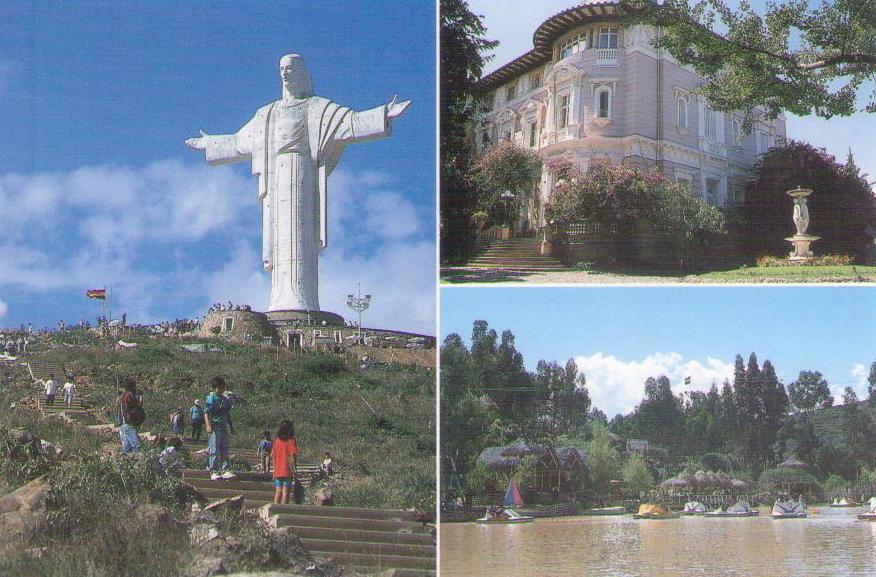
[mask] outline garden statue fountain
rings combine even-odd
[[[796,235],[785,239],[793,244],[794,251],[790,253],[790,260],[797,261],[810,259],[814,256],[810,248],[811,243],[821,238],[806,233],[809,225],[809,214],[807,204],[807,197],[814,192],[810,189],[804,189],[799,187],[786,193],[794,199],[793,219],[796,229]]]

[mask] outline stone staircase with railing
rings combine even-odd
[[[513,239],[492,241],[476,256],[465,265],[466,268],[511,270],[525,272],[543,272],[568,270],[556,257],[541,255],[541,241],[536,238],[515,238]]]

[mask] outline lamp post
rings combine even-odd
[[[362,341],[362,313],[369,308],[371,300],[371,295],[367,294],[363,298],[361,294],[361,284],[357,282],[357,295],[349,294],[347,296],[347,306],[358,313],[358,319],[357,340]]]

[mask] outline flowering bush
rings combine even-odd
[[[547,212],[548,218],[569,221],[587,220],[596,222],[620,234],[630,233],[640,221],[649,222],[657,231],[682,234],[688,241],[699,233],[723,231],[724,215],[719,209],[703,201],[688,189],[670,181],[658,171],[613,165],[607,161],[594,161],[585,172],[568,161],[548,161],[547,167],[557,179],[550,196],[550,202]]]
[[[819,256],[804,260],[793,260],[766,255],[762,256],[757,259],[757,267],[764,267],[799,266],[847,266],[852,264],[854,260],[853,257],[846,255],[827,255]]]
[[[540,179],[542,163],[541,157],[534,152],[509,142],[503,142],[491,148],[476,161],[474,168],[472,178],[478,189],[478,209],[494,215],[505,209],[512,215],[518,211],[524,199],[534,192]],[[507,190],[515,196],[509,200],[504,200],[500,197]]]

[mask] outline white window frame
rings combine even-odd
[[[716,177],[712,175],[704,175],[703,182],[703,200],[715,206],[720,206],[721,202],[723,183],[724,179],[720,177]],[[717,182],[714,198],[710,198],[709,181]]]
[[[558,95],[558,117],[557,121],[559,129],[564,129],[569,126],[570,117],[571,97],[571,93],[566,93]]]
[[[222,318],[222,332],[231,332],[234,328],[234,320],[235,320],[233,316],[227,316]]]
[[[601,27],[599,29],[597,49],[617,49],[619,40],[619,27]],[[606,42],[602,42],[604,38]]]
[[[603,119],[608,119],[612,118],[613,108],[613,89],[611,85],[600,85],[594,91],[594,95],[593,112],[594,118]],[[602,112],[601,99],[602,94],[607,94],[607,115],[604,116],[600,113]]]
[[[558,54],[558,61],[577,53],[586,50],[587,44],[587,36],[586,32],[582,32],[567,39],[560,47]]]
[[[689,111],[690,103],[689,98],[685,95],[679,95],[676,100],[677,122],[677,127],[680,132],[686,132],[689,128]],[[684,114],[681,113],[681,105],[684,104]]]

